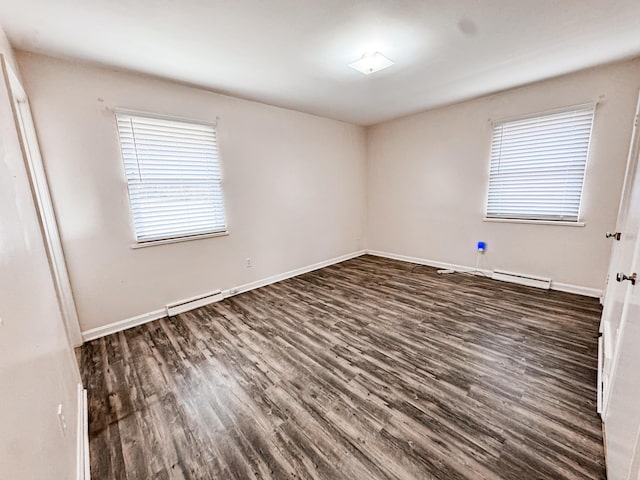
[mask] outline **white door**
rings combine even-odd
[[[617,342],[611,368],[607,409],[604,417],[608,479],[613,480],[637,480],[637,471],[639,459],[633,459],[637,452],[637,440],[640,433],[640,243],[640,230],[636,230],[631,240],[635,245],[632,260],[626,270],[618,273],[616,283],[620,283],[625,291],[622,306],[622,313],[619,324]]]
[[[640,277],[636,278],[640,273],[640,170],[638,166],[640,151],[639,117],[637,113],[617,226],[621,238],[614,244],[602,320],[602,331],[604,340],[602,374],[603,399],[602,416],[604,424],[608,479],[613,480],[640,480],[640,447],[637,442],[640,437]]]
[[[632,137],[629,153],[624,185],[619,208],[616,230],[610,238],[613,243],[608,281],[604,297],[604,306],[601,327],[602,340],[601,347],[601,378],[598,385],[599,389],[599,409],[604,419],[607,413],[613,363],[619,337],[623,307],[627,288],[626,284],[615,281],[616,274],[624,271],[630,267],[634,251],[636,234],[640,225],[640,174],[636,174],[638,170],[638,160],[640,153],[640,96],[639,96]]]

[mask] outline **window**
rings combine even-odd
[[[595,107],[588,105],[497,124],[494,129],[492,141],[490,175],[487,208],[487,218],[578,222],[585,171],[588,154]]]
[[[116,116],[136,238],[138,242],[145,242],[181,238],[199,235],[225,232],[226,228],[221,183],[221,172],[217,147],[215,126],[118,112]]]

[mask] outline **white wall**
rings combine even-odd
[[[0,416],[0,477],[10,479],[76,479],[76,436],[77,404],[76,387],[80,380],[72,351],[69,347],[62,319],[59,312],[55,291],[24,164],[5,80],[0,74],[0,319]],[[13,54],[4,34],[0,28],[0,52],[7,58],[9,65],[15,68]],[[65,437],[60,433],[57,416],[58,403],[62,404],[68,427]]]
[[[475,242],[482,239],[490,245],[481,265],[550,277],[556,282],[596,289],[603,288],[611,243],[603,233],[614,228],[640,74],[639,60],[603,67],[387,122],[369,129],[213,93],[148,77],[21,52],[18,59],[32,104],[81,321],[85,331],[162,308],[167,303],[219,288],[227,289],[360,250],[366,232],[368,249],[463,265],[475,264]],[[230,236],[132,250],[133,236],[113,110],[118,107],[205,120],[219,119],[219,142],[225,176],[225,196]],[[574,227],[483,222],[487,183],[491,120],[515,116],[599,99],[582,209],[585,227]],[[245,258],[251,256],[254,267],[246,268]]]
[[[372,127],[368,131],[368,249],[474,267],[476,259],[475,245],[478,240],[485,240],[489,246],[480,266],[551,277],[556,282],[603,289],[612,241],[604,238],[605,231],[614,229],[640,81],[640,60],[635,60],[589,70],[462,103],[401,118]],[[490,120],[521,115],[599,100],[595,119],[591,151],[586,174],[582,206],[582,218],[586,227],[483,222],[488,182],[490,143],[492,131]]]
[[[366,171],[366,134],[362,127],[229,97],[157,79],[22,53],[18,59],[31,101],[83,331],[162,308],[165,304],[219,288],[226,289],[360,250],[364,231]],[[224,173],[225,200],[230,236],[219,237],[132,250],[133,235],[113,109],[118,107],[211,121],[219,116],[218,139]],[[253,258],[253,268],[245,267],[246,256]]]

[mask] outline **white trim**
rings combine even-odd
[[[83,405],[84,407],[83,412],[84,426],[83,430],[84,448],[84,480],[91,480],[90,465],[90,455],[89,432],[89,427],[88,404],[88,393],[86,389],[83,389]]]
[[[343,262],[366,254],[365,250],[355,252],[307,266],[260,280],[222,291],[225,299],[226,298],[255,289],[284,280],[306,273],[329,266],[334,264]]]
[[[538,220],[499,218],[494,218],[487,217],[483,218],[483,222],[509,223],[532,224],[547,225],[561,226],[582,227],[586,226],[584,222],[559,221],[543,220]]]
[[[330,259],[256,281],[222,291],[223,299],[271,284],[322,268],[361,256],[367,253],[365,249]],[[156,310],[132,317],[116,322],[81,332],[85,341],[93,340],[159,319],[166,317],[166,308],[161,308]]]
[[[599,289],[563,283],[552,281],[551,285],[551,289],[553,290],[576,294],[589,297],[600,298],[603,294],[603,290]]]
[[[414,257],[373,250],[366,250],[367,254],[376,256],[429,266],[442,269],[450,269],[458,271],[475,271],[477,270],[473,267],[455,264]],[[551,289],[553,290],[576,294],[584,296],[599,298],[602,295],[603,291],[599,289],[564,283],[556,282],[551,280]],[[479,269],[476,271],[481,272],[490,275],[494,272],[490,270],[484,269]]]
[[[22,85],[3,55],[0,55],[2,66],[2,70],[11,101],[12,110],[19,143],[28,177],[34,205],[36,211],[60,310],[69,342],[75,347],[82,345],[82,340],[78,316],[54,209],[37,135],[27,96]]]
[[[367,250],[366,253],[370,255],[386,258],[422,265],[430,266],[438,269],[453,270],[459,272],[479,272],[490,276],[493,271],[486,269],[476,269],[473,267],[426,259],[379,251],[373,250]]]
[[[401,261],[444,269],[450,269],[458,271],[476,271],[490,276],[493,272],[487,269],[475,269],[474,267],[450,263],[373,250],[362,250],[337,257],[259,280],[221,291],[224,299],[242,293],[265,286],[303,274],[367,254]],[[162,308],[116,322],[81,332],[85,341],[90,341],[162,318],[166,317],[166,308]],[[550,289],[597,298],[602,295],[602,290],[552,281]]]
[[[138,242],[131,245],[131,249],[136,249],[154,246],[158,245],[176,243],[214,237],[226,236],[230,235],[228,231],[224,231],[222,232],[216,232],[170,238],[166,239],[152,240],[142,242]]]
[[[602,377],[604,360],[603,355],[603,337],[602,332],[599,332],[598,340],[598,344],[597,381],[596,383],[597,387],[597,401],[596,410],[598,414],[602,415],[603,397],[603,381]],[[602,327],[602,321],[601,323],[600,330]]]
[[[155,320],[166,317],[166,311],[165,307],[160,309],[156,310],[132,317],[116,322],[84,331],[82,332],[83,338],[85,342],[89,341],[128,329]]]
[[[88,410],[87,391],[80,382],[77,386],[77,397],[78,401],[77,408],[77,480],[90,480],[89,444],[88,425]]]

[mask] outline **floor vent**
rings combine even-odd
[[[551,285],[551,279],[547,278],[499,270],[494,270],[491,278],[497,280],[515,283],[523,285],[545,289],[550,289]]]
[[[211,292],[198,296],[176,302],[166,305],[166,311],[168,316],[173,316],[199,307],[222,300],[224,298],[221,290],[216,290],[218,291]]]

